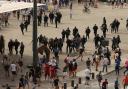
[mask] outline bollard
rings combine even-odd
[[[71,80],[71,86],[74,87],[74,80]]]
[[[96,78],[95,77],[95,73],[92,73],[92,79]]]
[[[64,89],[67,89],[67,83],[65,81],[64,85]]]
[[[79,84],[81,84],[81,80],[83,79],[79,78],[78,81]]]

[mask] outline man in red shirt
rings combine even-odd
[[[107,89],[108,85],[108,82],[106,78],[105,80],[102,84],[102,89]]]
[[[123,81],[122,80],[124,88],[125,89],[126,89],[127,86],[128,88],[128,73],[126,76],[125,74]]]

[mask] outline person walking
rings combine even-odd
[[[16,39],[14,43],[14,44],[16,55],[18,54],[18,50],[20,43],[17,39]]]
[[[102,84],[102,89],[108,89],[108,82],[106,78],[105,80]]]
[[[101,70],[97,76],[96,75],[98,82],[98,84],[100,88],[101,89],[101,82],[103,78],[102,74],[100,73],[102,73]]]
[[[14,81],[17,74],[16,71],[17,73],[17,67],[15,63],[13,61],[11,65],[10,64],[10,68],[12,75],[12,81]]]
[[[99,27],[95,24],[93,27],[93,29],[95,37],[96,37],[98,28]]]
[[[86,34],[86,38],[89,39],[89,36],[91,31],[89,27],[90,26],[88,26],[85,32]]]
[[[26,32],[27,32],[29,23],[28,20],[25,20],[24,25],[25,30],[26,28]]]
[[[20,24],[20,28],[21,30],[23,36],[24,34],[24,27],[25,29],[23,22]]]
[[[90,69],[86,68],[88,69],[85,69],[85,85],[89,85],[89,84],[91,73]]]
[[[124,76],[125,74],[128,70],[128,58],[125,62],[125,67]]]
[[[20,53],[22,59],[23,57],[24,49],[25,47],[22,41],[20,47]]]

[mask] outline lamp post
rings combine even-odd
[[[37,0],[33,0],[33,67],[35,68],[37,66],[38,58],[37,43]]]

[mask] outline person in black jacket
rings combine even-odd
[[[44,27],[47,26],[48,26],[48,16],[46,14],[44,17]]]
[[[95,24],[93,27],[94,34],[96,37],[97,34],[98,26]]]
[[[53,25],[54,16],[53,12],[50,12],[49,15],[51,25],[52,23]]]
[[[89,27],[90,26],[88,26],[85,32],[86,34],[86,38],[89,39],[89,36],[91,31]]]
[[[13,49],[14,43],[11,38],[10,41],[8,43],[9,53],[12,54],[13,54]]]
[[[16,54],[17,56],[18,52],[18,48],[20,44],[20,42],[16,39],[14,43]]]
[[[23,23],[21,23],[20,26],[22,34],[24,35],[24,28],[25,28]]]
[[[29,24],[28,20],[25,20],[24,25],[25,30],[26,28],[26,33],[27,31],[27,29]]]
[[[25,47],[22,41],[20,47],[20,52],[21,58],[23,58],[24,48]]]

